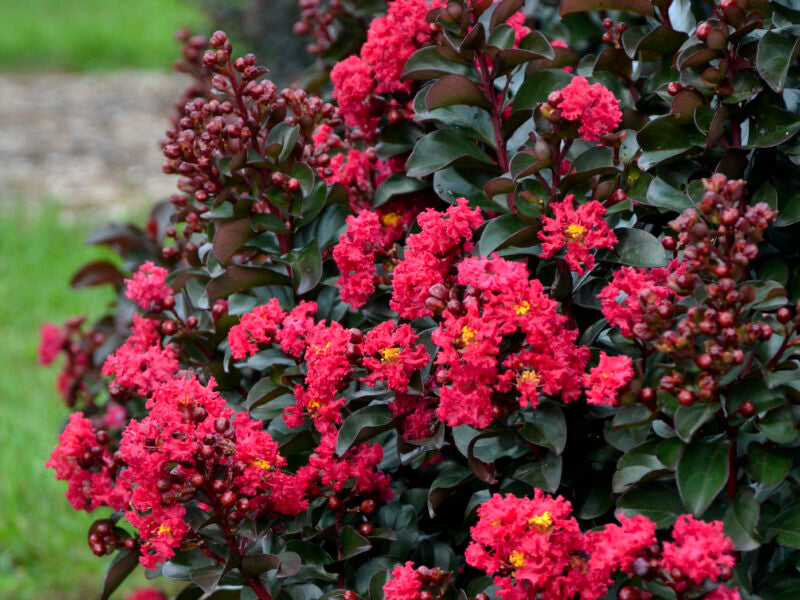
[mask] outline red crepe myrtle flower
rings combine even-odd
[[[122,510],[127,506],[130,490],[121,482],[118,486],[115,481],[116,466],[108,446],[99,444],[97,440],[97,431],[93,426],[91,421],[80,412],[71,413],[68,423],[59,437],[59,443],[44,466],[54,469],[56,473],[56,479],[69,482],[66,496],[73,509],[90,512],[101,506],[109,506],[115,510]]]
[[[355,216],[347,216],[347,230],[341,234],[338,244],[333,248],[333,257],[341,274],[337,282],[340,288],[341,299],[355,308],[363,306],[374,291],[375,255],[381,247],[381,225],[378,213],[366,210]]]
[[[142,397],[147,397],[159,386],[170,379],[178,369],[178,362],[171,347],[162,348],[157,321],[134,315],[131,336],[112,354],[107,357],[102,369],[104,375],[114,377],[115,384],[121,388],[129,390]]]
[[[719,585],[704,597],[704,600],[741,600],[741,597],[738,591],[738,588],[729,588],[723,585]]]
[[[407,324],[398,326],[392,321],[385,321],[374,328],[367,334],[361,348],[364,365],[370,373],[361,380],[368,385],[374,386],[377,381],[384,381],[389,389],[398,392],[406,392],[413,372],[425,366],[430,358],[423,344],[415,344],[418,338],[411,326]]]
[[[288,355],[298,358],[304,353],[307,345],[306,340],[307,336],[313,329],[315,321],[311,315],[315,314],[318,308],[316,302],[302,301],[286,315],[281,324],[281,328],[277,334],[277,338],[280,344],[282,351]]]
[[[674,291],[667,286],[667,280],[670,274],[676,275],[686,270],[685,264],[675,259],[665,268],[646,269],[629,267],[622,267],[614,273],[612,280],[597,296],[602,302],[602,314],[609,323],[620,328],[620,333],[626,337],[631,337],[637,325],[642,323],[644,311],[650,307],[656,308],[676,295]]]
[[[145,310],[160,310],[164,300],[173,295],[173,291],[166,284],[167,269],[155,266],[151,261],[145,261],[133,275],[132,279],[126,279],[127,288],[125,294],[128,298]]]
[[[605,352],[601,352],[598,366],[591,369],[590,373],[585,378],[585,384],[587,388],[587,403],[597,405],[609,405],[614,406],[618,404],[618,391],[629,383],[634,375],[631,358],[624,355],[609,357]]]
[[[249,313],[244,314],[241,318],[240,323],[231,328],[228,334],[228,341],[232,356],[238,360],[256,354],[259,350],[259,344],[267,344],[273,342],[277,333],[279,325],[287,314],[280,308],[280,304],[277,298],[272,298],[267,304],[256,307]]]
[[[134,591],[126,596],[124,600],[167,600],[167,596],[163,592],[156,588],[141,588]]]
[[[554,106],[561,110],[562,117],[568,120],[580,123],[579,132],[586,141],[597,141],[604,135],[616,129],[623,116],[619,108],[619,101],[610,90],[599,83],[590,85],[584,76],[577,76],[566,86],[560,90],[560,101]]]
[[[433,401],[426,396],[418,395],[397,393],[388,406],[396,417],[402,417],[400,428],[404,440],[416,440],[430,437],[434,432],[434,426],[437,421],[436,416],[436,407]]]
[[[394,269],[393,286],[393,295],[389,305],[404,318],[412,319],[431,315],[432,311],[424,305],[431,286],[445,282],[455,262],[465,253],[471,251],[474,246],[472,239],[473,231],[478,228],[483,221],[479,209],[469,209],[467,200],[461,197],[456,205],[449,207],[444,213],[429,209],[419,214],[417,218],[421,231],[408,236],[405,256]]]
[[[340,112],[345,122],[349,127],[361,129],[365,134],[370,134],[374,129],[378,120],[370,116],[370,109],[367,100],[374,86],[374,80],[368,64],[361,57],[353,55],[337,63],[331,71],[330,75],[333,86],[333,96],[337,100]]]
[[[422,581],[418,573],[413,567],[413,561],[408,561],[403,565],[399,565],[395,566],[391,573],[391,578],[384,584],[383,589],[385,600],[417,600],[422,589]]]
[[[735,561],[731,553],[734,549],[731,540],[724,535],[722,522],[718,521],[706,522],[696,519],[691,515],[682,515],[677,519],[672,532],[674,543],[664,542],[661,566],[668,571],[676,570],[695,583],[700,584],[707,578],[713,581],[719,579],[722,569],[734,567]]]
[[[550,258],[565,245],[567,249],[565,259],[570,269],[580,274],[592,268],[595,262],[594,256],[588,251],[598,248],[613,248],[617,241],[615,234],[610,229],[604,218],[606,210],[600,203],[594,200],[581,205],[576,210],[573,206],[574,195],[569,195],[562,201],[549,204],[554,213],[553,217],[543,217],[543,228],[538,235],[542,245],[542,257]]]
[[[57,325],[50,323],[45,323],[41,326],[40,333],[40,344],[38,347],[38,352],[39,364],[45,366],[51,364],[55,359],[67,340],[66,333]]]

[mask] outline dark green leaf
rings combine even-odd
[[[139,561],[139,553],[135,550],[133,551],[122,549],[114,558],[106,570],[103,580],[100,595],[100,600],[107,600],[119,586],[136,567]]]
[[[762,96],[747,106],[750,117],[749,135],[743,145],[748,148],[764,148],[779,145],[793,136],[800,130],[800,115],[786,110],[769,102]]]
[[[674,423],[675,431],[682,440],[686,442],[690,442],[695,433],[706,423],[714,418],[715,413],[719,410],[719,404],[714,404],[708,405],[701,403],[695,403],[689,406],[679,406],[676,410],[674,416]]]
[[[466,63],[450,60],[442,56],[437,50],[436,46],[429,46],[416,51],[406,62],[402,77],[403,80],[426,80],[441,76],[448,73],[468,75],[473,71]]]
[[[625,515],[630,517],[639,514],[643,515],[656,522],[657,526],[661,528],[674,525],[677,516],[685,512],[680,499],[676,493],[674,487],[660,482],[649,482],[634,488],[622,496],[617,502],[617,506]]]
[[[771,487],[776,485],[782,481],[789,472],[792,466],[792,458],[779,449],[768,449],[761,445],[756,443],[751,443],[748,447],[748,457],[749,461],[745,469],[756,478],[761,486],[766,487]]]
[[[539,104],[545,101],[550,93],[555,90],[559,90],[569,84],[572,79],[572,75],[560,70],[542,70],[526,77],[515,97],[513,106],[515,111],[524,110],[532,110]]]
[[[548,448],[558,455],[562,453],[566,445],[567,437],[566,421],[562,409],[557,403],[549,401],[542,401],[536,409],[524,412],[525,423],[519,432],[525,439],[534,444]]]
[[[298,252],[291,262],[294,287],[298,295],[302,295],[314,289],[321,280],[322,272],[322,261],[319,246],[315,239]]]
[[[455,105],[468,105],[489,108],[490,104],[483,92],[469,79],[461,75],[449,74],[441,77],[431,86],[425,98],[426,107],[430,110]]]
[[[511,213],[493,219],[486,224],[478,244],[480,256],[486,256],[504,247],[512,245],[519,245],[535,241],[535,229],[530,226]]]
[[[225,569],[225,564],[219,563],[193,569],[190,574],[190,580],[208,594],[215,590]]]
[[[699,150],[700,146],[704,145],[705,140],[692,121],[677,115],[669,115],[654,119],[642,128],[636,136],[643,153],[638,162],[640,168],[647,170],[652,166],[691,151]]]
[[[207,287],[208,299],[213,302],[218,299],[227,297],[236,292],[241,292],[255,287],[269,285],[289,285],[290,281],[287,276],[268,268],[232,264],[227,266],[222,275],[209,281]]]
[[[618,242],[613,249],[600,252],[597,257],[600,260],[633,266],[650,267],[662,267],[668,264],[666,254],[661,244],[655,236],[641,229],[618,228],[613,231],[617,235]]]
[[[777,93],[782,93],[784,88],[789,68],[800,50],[800,38],[791,30],[776,29],[766,32],[759,42],[756,57],[757,70],[766,83]]]
[[[384,160],[407,152],[411,150],[418,139],[423,135],[424,131],[419,124],[409,121],[402,121],[402,122],[386,126],[381,130],[379,140],[376,149],[379,157]]]
[[[541,460],[537,460],[532,462],[528,462],[515,471],[513,477],[530,485],[535,488],[543,490],[550,493],[555,493],[559,487],[561,479],[563,462],[561,456],[548,452]]]
[[[241,568],[251,575],[258,576],[264,573],[278,568],[281,562],[278,556],[271,554],[259,554],[253,555],[243,556],[241,560]]]
[[[774,442],[780,444],[787,444],[795,441],[798,437],[798,433],[792,409],[785,405],[772,410],[758,420],[758,426],[767,437]]]
[[[398,197],[419,192],[428,188],[427,182],[417,179],[410,178],[401,173],[397,173],[390,176],[379,185],[375,192],[373,206],[378,207]]]
[[[646,478],[650,478],[668,471],[667,467],[660,461],[655,452],[656,444],[650,443],[633,449],[625,454],[618,462],[612,481],[612,489],[614,493],[623,493]]]
[[[728,506],[724,520],[724,530],[726,535],[732,539],[736,551],[750,551],[760,547],[760,542],[756,529],[759,519],[760,507],[752,492],[748,490],[736,497]]]
[[[364,537],[362,536],[351,527],[345,527],[340,534],[340,540],[342,548],[342,559],[348,559],[359,554],[366,552],[372,548],[372,544]]]
[[[793,548],[800,548],[800,505],[796,505],[782,512],[770,522],[767,528],[767,535],[771,536],[777,536],[777,542],[782,545],[789,546]]]
[[[424,177],[455,163],[490,166],[492,162],[490,158],[475,142],[471,137],[464,133],[450,130],[439,130],[426,135],[418,141],[407,161],[406,166],[408,177]]]
[[[510,17],[521,9],[524,4],[524,0],[503,0],[496,4],[491,15],[489,30],[490,32],[495,30],[499,25],[505,23]]]
[[[431,518],[435,516],[436,509],[446,498],[452,494],[454,489],[458,487],[473,477],[472,472],[468,469],[456,464],[445,464],[446,467],[433,482],[429,488],[428,497],[428,507]]]
[[[704,512],[727,482],[729,472],[728,455],[730,443],[727,439],[715,440],[704,439],[695,441],[687,446],[679,461],[677,471],[677,479],[678,487],[686,508],[696,516],[701,517]]]
[[[271,231],[277,233],[287,233],[289,229],[284,221],[274,215],[265,213],[255,215],[252,219],[252,228],[256,231]],[[243,221],[247,221],[247,219],[243,219]],[[215,245],[216,243],[216,235],[215,237]],[[216,256],[219,260],[219,255]]]
[[[391,428],[394,416],[392,412],[387,405],[371,405],[358,410],[349,415],[344,421],[339,431],[337,441],[337,454],[341,456],[354,445],[368,438]]]
[[[694,206],[687,194],[673,187],[659,177],[655,177],[650,184],[647,190],[646,200],[644,203],[648,205],[675,211],[681,213],[685,210]]]

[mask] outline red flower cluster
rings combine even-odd
[[[373,114],[370,100],[376,95],[408,90],[409,84],[400,80],[406,61],[419,48],[430,42],[431,29],[426,20],[427,12],[439,2],[430,5],[424,0],[395,0],[390,2],[386,16],[373,19],[367,34],[367,41],[363,46],[359,56],[351,56],[337,64],[331,71],[331,80],[334,86],[333,95],[338,103],[340,112],[348,126],[359,129],[367,137],[373,137],[378,120]]]
[[[615,130],[622,118],[622,114],[619,108],[619,101],[612,92],[599,83],[590,85],[584,76],[577,76],[566,86],[556,93],[556,98],[548,98],[548,103],[561,111],[561,116],[568,121],[579,122],[579,132],[586,141],[599,141],[602,136]]]
[[[648,269],[628,267],[622,267],[614,273],[612,280],[597,296],[602,302],[602,313],[610,325],[620,327],[620,333],[626,337],[631,337],[638,331],[646,340],[648,325],[643,323],[645,314],[659,309],[674,298],[680,295],[667,285],[669,276],[673,279],[686,272],[685,264],[681,263],[676,259],[672,261],[668,267]]]
[[[378,468],[383,458],[383,451],[380,445],[364,443],[348,450],[343,456],[339,457],[336,452],[337,432],[333,430],[323,435],[319,444],[309,458],[309,463],[297,470],[297,479],[308,488],[315,484],[326,488],[336,493],[340,492],[349,484],[353,484],[349,494],[362,498],[374,498],[383,502],[389,502],[394,495],[390,485],[392,479]]]
[[[724,535],[721,521],[714,521],[709,523],[696,519],[690,515],[683,515],[677,519],[672,532],[674,543],[664,543],[663,550],[662,567],[671,572],[679,572],[695,583],[700,584],[706,579],[717,582],[724,569],[730,569],[736,564],[732,555],[733,547],[731,540]]]
[[[406,253],[394,270],[392,298],[390,302],[391,307],[407,320],[431,315],[432,311],[425,304],[430,288],[436,284],[450,283],[453,277],[453,268],[458,260],[473,248],[472,234],[483,222],[479,209],[469,209],[467,200],[461,197],[456,205],[449,207],[444,213],[429,209],[419,214],[417,220],[422,231],[408,236]]]
[[[604,218],[607,210],[598,202],[593,200],[581,205],[576,210],[573,206],[574,196],[569,194],[563,201],[550,204],[554,217],[542,217],[543,229],[539,233],[539,239],[542,243],[542,258],[549,258],[562,248],[567,247],[565,259],[570,269],[581,275],[593,268],[595,261],[594,256],[588,251],[598,248],[613,248],[617,241],[615,234],[610,229]]]
[[[258,344],[267,344],[273,342],[277,333],[279,326],[286,314],[281,308],[277,298],[272,298],[267,304],[256,307],[249,313],[244,314],[241,318],[240,323],[230,329],[228,336],[228,342],[233,358],[239,360],[258,353]]]
[[[119,453],[127,466],[125,475],[134,486],[126,518],[138,530],[143,542],[140,560],[148,569],[172,555],[192,529],[186,521],[183,501],[202,489],[205,500],[221,519],[225,519],[226,495],[248,499],[247,507],[236,505],[246,511],[298,514],[308,505],[302,497],[302,489],[293,478],[276,471],[286,463],[277,452],[277,445],[266,432],[261,432],[261,422],[251,420],[245,412],[233,419],[234,411],[225,406],[225,400],[212,390],[216,385],[212,378],[206,387],[194,378],[177,378],[159,387],[147,402],[148,414],[142,421],[131,420],[123,435]],[[227,477],[219,478],[221,467],[227,471]]]
[[[361,380],[368,385],[373,386],[379,381],[385,382],[387,387],[396,392],[407,392],[410,378],[414,371],[420,369],[426,365],[430,357],[422,344],[416,344],[418,337],[408,323],[398,326],[392,321],[385,321],[368,332],[360,349],[363,359],[363,363],[370,374]]]
[[[662,571],[664,580],[684,591],[687,587],[684,576],[696,584],[720,579],[723,570],[733,567],[732,544],[722,533],[721,522],[704,523],[688,515],[679,517],[672,532],[676,544],[664,543],[661,560],[655,534],[655,523],[640,515],[630,518],[620,515],[620,525],[610,524],[599,530],[582,533],[575,518],[571,516],[571,504],[561,497],[553,498],[536,489],[533,499],[497,494],[478,508],[479,521],[471,530],[472,541],[466,551],[467,563],[493,576],[502,600],[560,600],[577,597],[583,600],[595,600],[605,595],[615,573],[620,572],[632,576],[638,567],[650,572],[656,564]],[[736,591],[722,588],[715,598],[735,598]]]
[[[157,387],[169,380],[178,369],[178,362],[171,347],[162,348],[160,335],[157,330],[159,322],[134,315],[131,336],[112,354],[107,357],[102,369],[104,375],[114,377],[115,384],[120,388],[129,390],[141,397],[146,397],[152,394]]]
[[[588,355],[586,348],[576,346],[577,330],[566,329],[566,318],[558,312],[558,304],[547,296],[539,280],[530,280],[525,264],[494,257],[490,258],[467,258],[459,264],[457,283],[465,288],[463,301],[447,308],[443,313],[444,321],[433,335],[433,340],[441,349],[435,360],[441,367],[436,380],[446,382],[439,390],[440,404],[436,414],[450,426],[465,424],[486,428],[499,413],[492,403],[494,391],[505,393],[516,388],[521,406],[537,407],[540,392],[552,395],[560,394],[563,401],[568,402],[576,399],[581,393],[581,377]],[[515,343],[500,350],[505,339],[516,339]]]
[[[167,600],[167,596],[163,592],[156,588],[141,588],[129,594],[125,598],[125,600]]]
[[[401,417],[400,429],[404,440],[417,440],[429,437],[434,433],[433,426],[436,421],[436,405],[433,398],[417,395],[397,393],[388,405],[396,417]]]
[[[625,355],[610,357],[605,352],[601,352],[598,366],[592,368],[589,374],[585,376],[586,395],[588,404],[614,406],[618,404],[618,392],[631,381],[634,375],[631,358]]]
[[[85,418],[82,412],[71,413],[68,423],[59,437],[59,443],[51,454],[46,466],[55,470],[57,479],[69,482],[66,496],[73,509],[91,511],[102,506],[108,506],[115,510],[123,510],[127,507],[130,490],[123,482],[114,483],[119,466],[108,447],[108,435],[95,429],[89,419]]]
[[[39,364],[45,366],[51,364],[64,347],[67,337],[64,331],[56,325],[51,323],[44,323],[40,330],[40,343],[38,347],[38,352]]]
[[[385,600],[418,600],[419,594],[422,589],[422,581],[416,569],[414,569],[412,561],[408,561],[403,565],[397,565],[391,572],[391,579],[384,584],[383,589]]]
[[[155,266],[151,261],[145,261],[133,275],[132,279],[125,279],[127,286],[125,295],[143,309],[148,310],[162,310],[165,300],[174,294],[166,283],[167,269]]]
[[[375,255],[381,248],[381,225],[378,213],[363,209],[357,216],[347,216],[347,230],[341,234],[338,244],[333,248],[333,257],[341,274],[337,282],[340,287],[340,294],[342,301],[346,302],[354,308],[358,308],[364,305],[375,289],[374,277],[375,273]]]

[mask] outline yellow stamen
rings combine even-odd
[[[461,341],[465,344],[469,344],[474,343],[477,331],[477,330],[468,326],[464,326],[462,329]]]
[[[541,529],[546,529],[552,526],[553,522],[549,511],[546,511],[540,515],[535,515],[528,520],[528,524]]]
[[[321,404],[318,400],[312,399],[308,401],[307,400],[306,407],[308,411],[313,413],[318,411],[321,405]]]
[[[161,535],[165,533],[169,534],[170,532],[171,534],[171,528],[162,524],[161,526],[160,524],[158,531],[157,530],[157,535]]]
[[[327,353],[328,348],[331,346],[331,342],[327,342],[325,346],[323,347],[318,346],[314,346],[314,349],[317,355],[321,354],[326,355]]]
[[[496,520],[490,523],[492,524],[490,525],[495,526],[499,526],[503,523],[499,520]]]
[[[576,241],[581,241],[586,234],[588,230],[583,226],[576,223],[572,223],[567,226],[565,233],[566,237],[571,240]]]
[[[269,462],[262,458],[256,458],[252,463],[253,465],[266,470],[271,468],[271,464]]]
[[[515,313],[519,316],[524,315],[531,310],[531,306],[529,302],[523,300],[523,301],[519,303],[514,306]]]
[[[387,363],[392,364],[397,363],[401,352],[400,348],[396,347],[389,347],[380,350],[381,358],[381,363]]]
[[[508,556],[508,561],[513,567],[518,568],[524,565],[525,558],[523,553],[515,550]]]
[[[541,379],[537,372],[533,369],[526,369],[517,374],[517,384],[519,385],[523,383],[533,383],[534,385],[538,385],[541,383]]]
[[[399,222],[400,222],[401,218],[396,212],[390,212],[385,214],[381,218],[381,222],[385,225],[391,226],[392,227],[396,227]]]

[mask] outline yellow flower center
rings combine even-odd
[[[157,535],[167,534],[171,533],[171,528],[162,524],[161,526],[160,524],[158,531],[157,530]]]
[[[312,399],[308,401],[307,400],[306,407],[309,412],[317,412],[321,405],[321,404],[318,400]]]
[[[381,363],[388,363],[392,364],[397,363],[401,352],[400,348],[396,347],[388,347],[380,350],[381,358]]]
[[[385,225],[391,226],[392,227],[396,227],[399,222],[400,222],[401,218],[396,212],[390,212],[385,214],[381,218],[381,222]]]
[[[469,344],[474,343],[477,332],[477,330],[468,326],[463,326],[461,334],[461,341],[465,344]]]
[[[535,515],[528,520],[528,524],[541,529],[546,529],[552,526],[553,522],[549,511],[546,511],[540,515]]]
[[[523,553],[515,550],[508,556],[508,561],[513,567],[518,568],[524,565],[525,558]]]
[[[530,303],[524,300],[514,306],[515,313],[519,316],[525,315],[526,313],[530,311],[531,307]]]
[[[565,233],[566,237],[570,240],[575,241],[581,241],[587,232],[587,229],[583,226],[576,223],[572,223],[567,226]]]
[[[325,346],[323,347],[318,346],[314,346],[315,351],[317,355],[321,354],[326,355],[327,353],[328,348],[331,346],[331,342],[327,342]]]
[[[254,460],[253,460],[252,464],[262,469],[266,470],[271,468],[271,464],[266,460],[262,458],[258,458]]]
[[[523,383],[532,383],[535,385],[540,385],[541,379],[537,372],[533,369],[526,369],[517,374],[517,384],[519,385]]]

